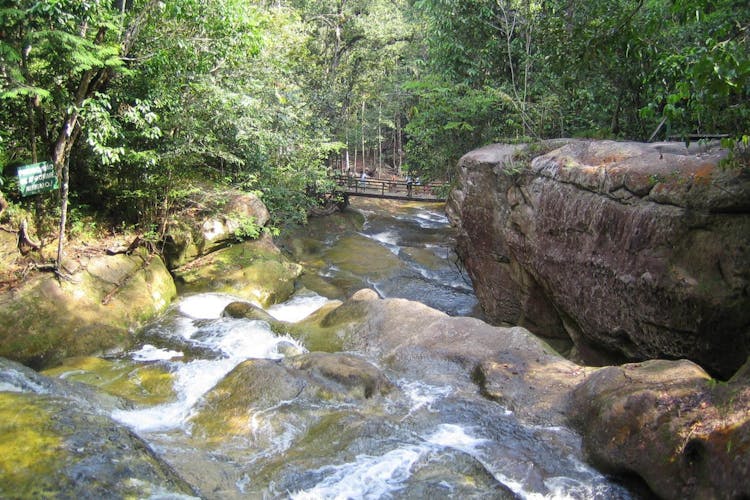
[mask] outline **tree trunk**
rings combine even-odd
[[[56,268],[59,273],[62,264],[68,204],[69,184],[69,161],[72,148],[80,132],[79,111],[85,100],[107,83],[113,72],[112,68],[104,68],[97,70],[91,69],[83,73],[72,104],[65,117],[53,149],[52,159],[56,170],[61,180],[60,187],[60,199],[61,214],[59,229]],[[135,43],[138,33],[147,20],[152,10],[159,4],[159,0],[150,0],[123,34],[120,57],[127,56]],[[99,44],[103,42],[108,28],[102,25],[97,32],[94,43]],[[81,30],[88,28],[84,26]]]
[[[0,215],[3,213],[8,206],[8,204],[4,197],[3,193],[1,191],[0,193]]]
[[[362,154],[363,163],[362,164],[362,172],[365,172],[367,155],[366,156],[365,143],[365,117],[366,103],[364,99],[362,102],[361,129]]]

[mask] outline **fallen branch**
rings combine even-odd
[[[102,300],[102,305],[107,305],[114,297],[119,291],[123,287],[135,277],[138,273],[146,268],[150,263],[154,256],[152,252],[148,257],[143,259],[143,263],[136,270],[129,274],[122,280],[114,286],[114,287]],[[137,241],[140,238],[136,238]]]
[[[108,248],[105,252],[109,255],[125,254],[129,255],[142,244],[143,240],[141,236],[137,236],[128,246],[124,246]]]
[[[18,232],[18,241],[17,246],[22,255],[26,255],[32,251],[38,251],[41,247],[41,243],[32,239],[28,231],[28,226],[27,221],[25,218],[21,223],[20,228]]]

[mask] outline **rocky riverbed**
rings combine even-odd
[[[46,370],[41,374],[6,359],[0,366],[0,496],[81,495],[224,498],[265,495],[300,498],[334,497],[341,494],[419,498],[429,495],[475,498],[506,497],[636,498],[653,492],[664,498],[735,498],[749,495],[750,449],[748,365],[735,362],[721,381],[691,361],[644,361],[598,368],[568,360],[522,326],[496,326],[460,313],[475,310],[471,295],[437,260],[447,256],[432,225],[443,224],[428,208],[409,215],[429,237],[405,237],[392,230],[407,222],[385,222],[369,208],[354,217],[328,223],[337,230],[321,239],[288,239],[282,244],[298,262],[290,261],[267,237],[239,244],[233,238],[231,213],[194,218],[166,260],[143,253],[77,259],[69,282],[42,275],[0,297],[3,355]],[[514,157],[510,150],[495,146],[463,159],[466,182],[455,192],[452,216],[467,210],[477,184],[488,175],[507,191],[487,198],[516,200],[506,208],[486,206],[459,219],[459,249],[467,249],[480,227],[488,238],[479,241],[472,262],[496,262],[473,276],[485,312],[495,322],[494,311],[515,311],[513,322],[573,338],[580,358],[586,345],[565,308],[556,306],[540,276],[513,253],[520,236],[493,244],[491,220],[507,222],[504,232],[525,228],[524,239],[537,240],[534,211],[553,198],[545,184],[564,175],[577,180],[576,165],[568,161],[565,173],[548,174],[550,158],[536,162],[538,186],[524,169],[507,173],[495,161]],[[737,198],[742,179],[719,171],[720,186],[732,195],[721,205],[690,203],[695,210],[703,206],[720,227],[736,220],[727,206]],[[743,245],[728,243],[734,257],[722,265],[724,276],[742,275]],[[418,277],[421,290],[443,311],[409,299],[408,275]],[[614,252],[607,226],[590,226],[600,231],[601,248]],[[675,195],[678,201],[705,191],[698,171],[692,173],[695,193]],[[721,332],[717,346],[734,338],[741,352],[745,336]],[[711,237],[685,236],[706,251]],[[587,272],[579,249],[572,268]],[[34,297],[52,297],[38,314]],[[462,298],[455,310],[439,294]],[[495,281],[492,269],[503,271],[510,282]],[[559,160],[573,153],[565,149],[549,155]],[[680,183],[653,191],[684,189]],[[685,249],[679,268],[688,271]],[[588,177],[563,184],[584,185]],[[591,293],[583,288],[570,301]],[[172,303],[177,288],[185,295]],[[323,240],[347,249],[328,248]]]

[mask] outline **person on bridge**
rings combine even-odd
[[[367,177],[367,175],[365,171],[363,169],[360,179],[360,184],[362,188],[365,188]]]
[[[406,179],[407,192],[407,196],[410,197],[412,196],[412,191],[413,181],[411,176],[407,176]]]

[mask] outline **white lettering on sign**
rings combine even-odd
[[[59,186],[56,173],[52,164],[48,162],[43,162],[34,164],[18,167],[18,176],[19,188],[23,197],[41,192],[54,190]]]

